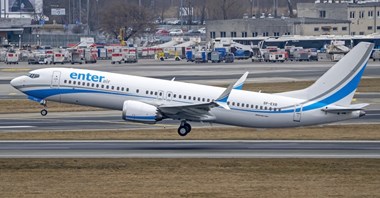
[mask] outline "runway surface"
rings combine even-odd
[[[141,124],[122,120],[120,111],[96,111],[94,112],[90,111],[88,112],[55,112],[49,113],[47,117],[42,117],[38,112],[34,113],[14,114],[0,114],[0,132],[40,131],[38,132],[49,131],[68,131],[79,130],[83,131],[106,130],[127,129],[125,130],[142,129],[146,129],[150,128],[155,129],[164,128],[177,128],[179,125],[179,121],[175,120],[165,120],[155,125]],[[380,122],[380,110],[367,110],[367,115],[361,118],[340,122],[336,124],[375,124]],[[205,123],[189,122],[194,127],[209,127],[211,124]],[[223,125],[213,124],[213,126],[225,126]]]
[[[141,141],[137,140],[135,141],[0,141],[0,158],[380,158],[380,141],[270,141],[245,141],[241,140],[225,141],[175,141],[164,140],[158,141]]]

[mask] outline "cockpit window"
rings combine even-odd
[[[33,78],[39,78],[40,75],[39,74],[35,74],[32,73],[28,74],[28,77]]]

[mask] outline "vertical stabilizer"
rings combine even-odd
[[[277,93],[279,95],[303,99],[310,101],[316,101],[327,105],[332,104],[343,106],[349,106],[362,76],[374,46],[374,44],[366,42],[361,42],[356,46],[338,62],[333,66],[313,84],[307,88],[300,90],[281,93]]]

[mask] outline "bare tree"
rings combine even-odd
[[[165,15],[167,11],[170,7],[170,4],[171,2],[167,0],[155,0],[157,1],[155,5],[156,7],[155,11],[157,11],[154,13],[158,14],[158,15],[162,22],[163,20],[164,22],[165,16]]]
[[[153,30],[155,26],[153,22],[154,17],[147,9],[143,7],[139,7],[138,5],[129,3],[122,0],[116,0],[112,2],[114,3],[108,5],[103,8],[103,14],[101,15],[100,22],[101,30],[110,34],[117,38],[121,29],[125,30],[125,34],[124,39],[126,42],[131,37],[140,35],[148,30]]]
[[[248,1],[234,0],[211,0],[207,1],[207,10],[209,18],[210,19],[214,19],[219,20],[217,19],[222,19],[226,20],[227,19],[242,18],[243,14],[247,11],[249,7],[249,3]]]

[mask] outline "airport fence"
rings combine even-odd
[[[38,35],[32,34],[25,34],[23,35],[22,35],[19,41],[13,41],[17,46],[20,42],[22,46],[29,45],[29,46],[36,45],[44,46],[61,47],[67,47],[69,43],[70,44],[75,44],[80,42],[80,38],[83,37],[95,37],[95,35],[46,35],[42,34],[37,36]]]

